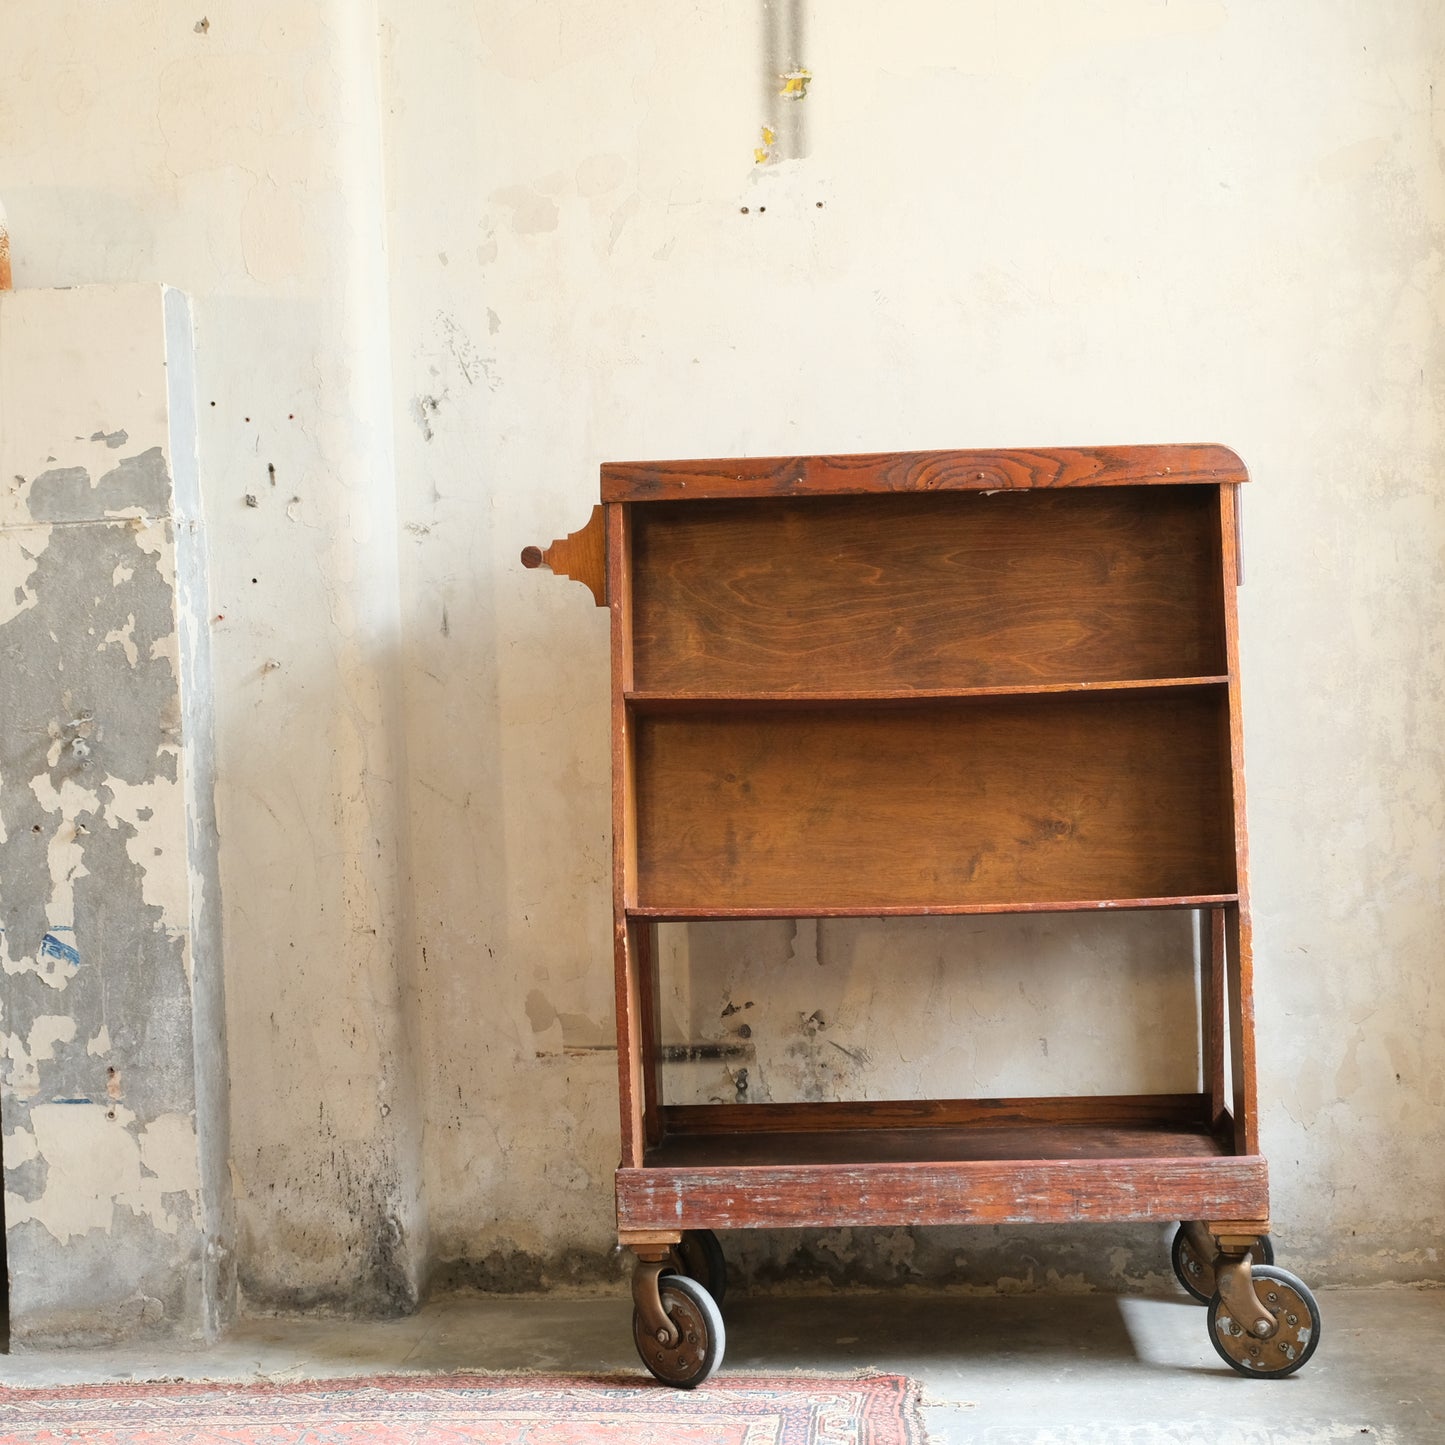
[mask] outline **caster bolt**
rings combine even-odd
[[[668,1337],[667,1331],[659,1329],[656,1336],[660,1343],[666,1344]]]
[[[1272,1327],[1272,1322],[1262,1319],[1255,1321],[1254,1328],[1254,1332],[1258,1335],[1262,1337],[1267,1335]]]

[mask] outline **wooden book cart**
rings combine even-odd
[[[1319,1311],[1306,1285],[1271,1262],[1266,1164],[1258,1145],[1236,611],[1240,459],[1220,446],[1144,446],[604,464],[599,505],[585,528],[521,560],[583,581],[611,615],[614,931],[622,1148],[615,1184],[619,1239],[636,1253],[634,1333],[642,1361],[662,1382],[686,1388],[707,1379],[722,1357],[725,1268],[715,1229],[1181,1220],[1171,1256],[1180,1283],[1208,1306],[1210,1338],[1227,1363],[1244,1374],[1280,1376],[1300,1368],[1319,1342]],[[659,921],[1181,908],[1198,911],[1201,1093],[1180,1095],[675,1106],[660,1096],[655,926]]]

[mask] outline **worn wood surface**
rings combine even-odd
[[[630,920],[626,908],[635,867],[636,849],[634,741],[624,694],[632,681],[631,557],[629,520],[625,507],[610,505],[604,509],[607,573],[606,593],[610,598],[612,697],[611,710],[614,974],[622,1157],[623,1165],[640,1165],[646,1140],[646,1086],[643,1063],[645,1031],[643,991],[648,985],[638,958],[637,936],[651,925]]]
[[[1248,478],[1242,462],[1231,450],[1217,445],[1185,445],[946,451],[606,463],[601,469],[601,494],[604,501],[657,501],[669,499],[966,490],[1040,489],[1066,487],[1244,482]]]
[[[1104,899],[1054,900],[1043,903],[1002,902],[886,905],[870,904],[820,907],[806,912],[791,906],[722,908],[714,905],[695,907],[652,907],[629,905],[628,916],[663,922],[689,922],[713,920],[770,920],[807,917],[820,918],[851,917],[968,916],[1013,913],[1062,913],[1084,911],[1130,911],[1214,907],[1234,902],[1234,894],[1214,894]]]
[[[714,713],[772,706],[791,710],[811,704],[829,705],[880,702],[901,706],[980,697],[1036,696],[1060,693],[1108,692],[1115,691],[1152,692],[1164,689],[1223,685],[1229,681],[1226,674],[1192,677],[1116,680],[1042,684],[1016,684],[990,687],[922,689],[914,688],[759,691],[717,693],[635,690],[626,695],[637,713],[697,712],[701,706]]]
[[[1218,1129],[1228,1117],[1231,1136],[1233,1132],[1230,1095],[1226,1075],[1226,1044],[1227,1032],[1225,915],[1221,907],[1202,911],[1200,946],[1201,978],[1200,996],[1202,1076],[1210,1117]]]
[[[522,564],[529,568],[545,567],[554,573],[584,583],[592,593],[597,606],[607,606],[606,570],[607,566],[606,529],[603,506],[595,506],[589,520],[582,529],[552,543],[545,549],[534,546],[525,547],[521,555]]]
[[[1224,699],[1216,688],[1145,696],[1122,693],[975,700],[923,709],[848,708],[638,717],[638,873],[636,906],[661,910],[773,908],[807,916],[839,909],[925,908],[1234,893],[1233,858],[1227,812],[1215,786]]]
[[[634,936],[637,946],[636,963],[639,981],[639,1048],[642,1080],[644,1133],[648,1147],[660,1143],[664,1133],[659,1072],[662,1049],[660,963],[658,952],[657,925],[649,921],[634,920]]]
[[[1219,447],[918,454],[607,466],[603,522],[574,535],[554,560],[612,607],[615,926],[623,1167],[617,1173],[619,1230],[626,1239],[673,1238],[681,1228],[1268,1217],[1267,1174],[1257,1143],[1237,646],[1238,458]],[[650,929],[653,918],[1111,907],[1146,904],[1212,910],[1202,1094],[1144,1099],[912,1101],[816,1106],[665,1107],[656,1088],[657,985]],[[1235,1111],[1223,1109],[1221,993],[1227,993]]]
[[[1237,594],[1240,553],[1238,527],[1239,515],[1237,487],[1220,488],[1219,509],[1222,563],[1221,583],[1227,671],[1229,675],[1228,702],[1229,767],[1226,786],[1233,813],[1232,826],[1239,900],[1225,908],[1226,975],[1228,980],[1233,1109],[1237,1152],[1258,1152],[1258,1105],[1253,976],[1252,931],[1248,887],[1248,846],[1244,768],[1244,746],[1239,657]]]
[[[619,1228],[894,1227],[958,1224],[1060,1223],[1268,1217],[1267,1169],[1262,1157],[1043,1157],[1036,1151],[1014,1160],[924,1158],[914,1161],[773,1164],[761,1156],[749,1165],[658,1166],[617,1171],[616,1192]]]
[[[1020,496],[1002,494],[822,497],[799,501],[672,503],[637,508],[634,550],[636,685],[642,691],[716,694],[984,688],[1216,676],[1225,672],[1222,618],[1210,604],[1219,582],[1217,502],[1212,488],[1112,489]]]
[[[762,1167],[771,1165],[1067,1159],[1215,1158],[1227,1153],[1203,1122],[1189,1129],[1170,1124],[1113,1127],[1097,1124],[978,1125],[831,1130],[822,1126],[806,1130],[742,1132],[670,1133],[645,1155],[647,1168],[700,1167]]]
[[[664,1106],[664,1131],[671,1136],[705,1136],[740,1133],[746,1135],[818,1131],[995,1128],[1015,1130],[1025,1126],[1054,1126],[1146,1129],[1163,1127],[1196,1131],[1210,1127],[1207,1097],[1201,1094],[1048,1097],[947,1100],[829,1101],[767,1104],[683,1105]]]

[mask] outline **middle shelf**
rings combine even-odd
[[[635,714],[632,720],[633,778],[636,803],[636,887],[628,908],[655,916],[790,914],[1074,907],[1097,901],[1225,900],[1236,893],[1227,685],[1208,685],[940,699],[906,707],[866,700],[781,708],[770,704]]]
[[[1226,685],[1230,679],[1225,675],[1133,679],[1113,679],[1024,683],[992,686],[921,688],[906,687],[851,690],[786,689],[718,692],[655,690],[635,690],[624,693],[624,699],[638,715],[664,712],[725,711],[748,707],[792,709],[834,705],[904,705],[1014,696],[1022,697],[1114,692],[1147,692]]]

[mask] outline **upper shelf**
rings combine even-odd
[[[601,467],[601,497],[606,502],[775,497],[826,494],[970,491],[1179,483],[1238,484],[1248,480],[1245,466],[1234,452],[1217,444],[879,453],[871,454],[608,463]]]
[[[1192,487],[1094,488],[1037,493],[822,497],[760,501],[662,502],[636,510],[631,532],[633,692],[727,694],[948,692],[1061,684],[1219,676],[1227,670],[1220,568],[1220,506],[1216,490]]]
[[[834,690],[811,690],[795,689],[751,692],[739,691],[712,693],[697,691],[637,690],[624,693],[625,700],[645,712],[684,711],[702,706],[713,712],[736,708],[794,707],[880,704],[887,705],[923,704],[1003,697],[1026,697],[1086,693],[1129,692],[1153,693],[1160,690],[1212,687],[1228,684],[1227,674],[1202,676],[1065,682],[955,688],[889,688]]]

